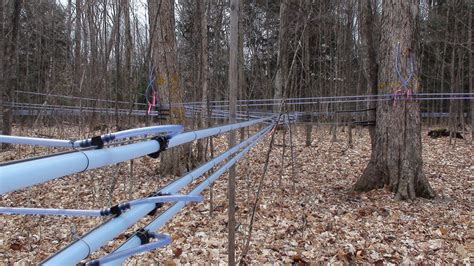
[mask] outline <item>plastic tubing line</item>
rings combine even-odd
[[[115,108],[94,108],[73,106],[57,105],[52,105],[48,106],[32,104],[24,103],[15,103],[13,108],[18,109],[29,109],[59,111],[69,112],[80,111],[84,113],[96,113],[115,112]],[[143,114],[147,111],[138,109],[132,109],[132,113]],[[120,113],[129,113],[131,109],[116,109]],[[3,106],[10,106],[6,103],[4,103]],[[157,113],[157,111],[152,111],[152,113]]]
[[[74,99],[88,101],[106,102],[111,103],[116,103],[116,101],[111,100],[99,99],[83,97],[73,96],[67,95],[51,94],[36,92],[32,92],[17,90],[15,90],[15,93],[38,95],[49,97],[53,97],[69,99]],[[117,103],[130,104],[130,102],[122,101],[117,101]],[[147,104],[139,103],[133,103],[136,105],[145,105]]]
[[[86,110],[78,108],[76,109],[51,108],[39,107],[33,107],[35,106],[28,107],[14,106],[14,110],[21,111],[28,111],[32,113],[36,110],[40,110],[34,113],[45,112],[52,112],[60,114],[69,114],[80,115],[84,113],[97,113],[104,114],[108,113],[115,112],[115,109],[101,110]],[[145,116],[146,114],[144,110],[132,110],[131,114],[128,110],[122,109],[118,109],[118,114],[126,114],[126,115],[130,114],[136,116]],[[151,111],[149,115],[152,116],[160,116],[159,112],[155,111]]]
[[[289,98],[285,99],[285,103],[288,104],[295,103],[295,101],[300,101],[297,103],[317,103],[319,102],[314,100],[324,100],[326,101],[342,99],[347,99],[370,98],[376,98],[393,97],[393,94],[380,94],[378,95],[364,95],[342,96],[328,96],[318,97],[296,98]],[[260,99],[256,100],[239,100],[237,107],[260,106],[268,106],[280,104],[279,101],[282,101],[284,99]],[[471,95],[474,93],[415,93],[414,96],[428,96],[432,95],[434,96],[457,95]],[[228,101],[220,101],[221,105],[212,105],[211,108],[221,107],[219,108],[228,107]],[[184,103],[184,104],[198,107],[202,103],[198,102],[191,103]],[[245,104],[244,105],[245,101],[252,102],[251,104]],[[256,102],[268,102],[266,103],[258,103]]]
[[[254,146],[259,142],[260,138],[248,146],[244,149],[211,175],[192,190],[188,195],[198,195],[224,173],[232,166],[241,158]],[[186,204],[185,202],[178,202],[172,206],[147,225],[144,229],[150,231],[156,231],[168,221],[182,209]],[[122,245],[112,253],[119,252],[142,245],[140,238],[135,235],[133,235]],[[112,262],[106,265],[120,265],[125,258],[121,258]]]
[[[198,202],[203,200],[203,197],[199,195],[167,195],[163,196],[160,196],[144,198],[133,200],[126,203],[131,207],[132,207],[145,204],[163,203],[168,202],[189,201],[194,201]]]
[[[66,140],[52,139],[29,137],[16,136],[0,135],[0,142],[6,143],[17,144],[24,144],[45,146],[56,147],[66,147],[77,148],[82,147],[82,148],[91,146],[92,138],[74,141]],[[179,125],[165,125],[161,126],[155,126],[132,129],[101,135],[101,140],[105,143],[115,140],[139,136],[152,134],[165,133],[171,136],[174,136],[180,133],[184,130],[183,126]]]
[[[309,97],[286,98],[285,97],[285,101],[302,100],[326,99],[328,98],[351,97],[373,97],[386,96],[390,96],[390,94],[377,94],[375,95],[364,95],[342,96],[331,96]],[[264,101],[270,102],[281,101],[284,99],[280,98],[270,98],[266,99],[257,99],[241,100],[237,100],[238,103],[259,102],[266,102]],[[422,94],[431,95],[438,95],[461,94],[470,94],[468,93],[417,93],[414,95],[424,95]],[[179,105],[194,106],[192,105],[198,106],[203,104],[203,102],[184,102],[186,103],[178,104],[173,104],[173,103],[170,105]],[[221,100],[219,101],[212,101],[208,102],[211,104],[226,103],[230,102],[227,100]]]
[[[0,195],[6,193],[61,177],[72,174],[77,173],[111,164],[122,162],[156,152],[161,149],[158,141],[152,140],[140,142],[111,148],[79,151],[50,157],[42,158],[0,166]]]
[[[113,219],[111,219],[97,227],[58,252],[41,263],[45,265],[52,265],[73,264],[77,263],[99,248],[106,244],[112,239],[137,222],[155,208],[155,204],[143,204],[132,209]],[[179,179],[166,186],[159,192],[170,193],[175,193],[201,175],[214,167],[218,162],[222,161],[231,155],[231,152],[235,153],[243,147],[263,137],[272,127],[267,127],[243,142],[233,147],[230,153],[228,150],[225,155],[223,154],[208,162]]]
[[[91,217],[103,216],[103,210],[90,210],[68,209],[41,208],[32,208],[10,207],[0,207],[0,213],[7,214],[15,214],[38,215],[52,215],[75,216],[93,216]],[[200,196],[178,195],[171,195],[169,196],[161,196],[138,199],[123,203],[122,203],[117,206],[126,206],[125,209],[128,209],[139,205],[153,203],[175,202],[178,201],[202,201],[204,197]]]
[[[101,210],[87,210],[65,209],[40,208],[30,208],[8,207],[0,207],[0,213],[6,214],[10,214],[33,215],[53,215],[76,216],[90,216],[94,217],[101,216]]]
[[[271,116],[267,117],[234,124],[221,126],[210,128],[195,131],[191,132],[186,132],[178,135],[170,139],[168,147],[173,147],[181,145],[185,143],[191,142],[195,140],[220,134],[233,130],[241,128],[246,127],[272,119],[275,116]]]
[[[158,239],[158,241],[146,244],[141,245],[137,247],[110,254],[98,259],[86,263],[86,266],[96,266],[110,262],[119,259],[123,259],[135,254],[148,251],[162,247],[171,243],[173,239],[169,236],[164,234],[158,234],[151,232],[147,233],[154,239]]]
[[[100,167],[125,161],[150,154],[160,150],[160,146],[157,141],[151,140],[105,149],[101,149],[82,151],[51,157],[28,161],[2,166],[0,166],[0,195],[6,193],[68,175]],[[271,119],[271,117],[260,119],[252,120],[235,124],[201,130],[179,134],[171,138],[167,147],[173,147],[202,138],[207,137],[229,131],[238,128],[245,127]]]

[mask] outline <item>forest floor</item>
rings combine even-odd
[[[255,219],[249,252],[242,261],[250,264],[322,262],[391,263],[466,263],[474,263],[474,190],[474,154],[470,139],[457,140],[455,145],[449,145],[449,138],[432,139],[427,136],[427,128],[423,132],[423,148],[424,170],[438,197],[433,200],[395,201],[392,192],[382,189],[351,196],[350,188],[367,164],[370,154],[369,136],[365,129],[355,129],[353,149],[348,147],[345,133],[338,132],[338,141],[332,142],[327,128],[314,129],[312,147],[304,147],[304,127],[298,127],[294,133],[295,170],[293,171],[289,145],[282,165],[283,131],[277,131],[275,144],[270,157],[269,171],[263,180],[263,188]],[[159,160],[145,157],[133,161],[133,175],[130,174],[130,162],[123,163],[62,178],[15,192],[0,196],[0,206],[7,206],[98,209],[126,200],[145,196],[171,181],[173,177],[160,175],[157,169]],[[131,257],[128,262],[149,264],[156,263],[171,265],[186,263],[202,263],[225,264],[227,260],[227,203],[226,199],[227,175],[223,175],[213,186],[213,212],[210,216],[209,189],[205,190],[203,202],[189,204],[159,231],[172,236],[173,242],[165,248]],[[20,263],[37,264],[101,222],[102,218],[0,215],[0,264]],[[257,189],[262,174],[269,143],[268,137],[237,164],[237,259],[241,258]],[[0,162],[52,153],[53,149],[21,146],[0,154]],[[128,235],[151,221],[152,217],[146,217],[137,225],[129,229],[92,256],[96,258],[111,251],[124,241]],[[65,138],[73,136],[77,130],[64,129],[58,134],[57,129],[15,129],[17,135],[52,135]],[[225,135],[216,139],[218,152],[225,149]]]

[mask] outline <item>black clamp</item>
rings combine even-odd
[[[129,209],[130,209],[130,204],[126,203],[122,204],[118,204],[113,206],[109,208],[104,209],[100,211],[101,216],[105,216],[114,215],[112,216],[117,217],[119,216],[124,212]]]
[[[160,149],[157,151],[153,153],[147,154],[152,158],[158,158],[161,152],[166,150],[168,146],[169,140],[170,138],[167,136],[158,136],[160,137],[156,137],[152,138],[152,140],[156,140],[159,144],[160,145]]]
[[[159,202],[155,204],[155,208],[148,213],[148,215],[152,216],[156,214],[157,210],[162,207],[164,206],[163,202]],[[151,194],[150,193],[149,197],[168,196],[172,194],[169,193],[155,192]]]
[[[90,145],[93,146],[97,146],[97,149],[100,149],[104,147],[104,141],[103,141],[101,136],[94,136],[96,137],[92,137],[91,140]]]
[[[137,229],[136,236],[140,239],[141,245],[147,244],[151,241],[150,240],[152,237],[148,230],[142,228],[138,230]]]
[[[112,206],[110,209],[110,215],[114,215],[116,217],[120,216],[122,213],[122,211],[120,207],[118,206],[120,205],[114,205],[116,206]]]

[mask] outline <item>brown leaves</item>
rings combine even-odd
[[[474,235],[472,231],[472,197],[466,189],[472,187],[472,152],[467,145],[469,140],[459,140],[455,147],[448,145],[449,140],[423,138],[424,171],[440,197],[436,200],[417,199],[411,203],[394,201],[392,192],[381,189],[362,194],[349,194],[351,186],[362,172],[370,155],[369,139],[366,131],[356,129],[354,133],[354,149],[347,149],[345,135],[338,133],[340,141],[332,143],[326,129],[320,127],[312,133],[317,146],[304,147],[304,131],[296,132],[296,177],[292,174],[289,156],[285,160],[285,167],[281,167],[281,147],[275,147],[271,157],[272,163],[264,186],[260,205],[257,211],[249,253],[245,260],[249,264],[274,264],[339,263],[388,264],[417,263],[440,264],[467,263],[474,252]],[[173,236],[173,242],[166,247],[132,257],[127,262],[131,264],[218,264],[227,262],[227,205],[226,200],[227,180],[225,175],[214,184],[214,215],[209,217],[209,190],[204,191],[204,202],[188,205],[159,231]],[[23,262],[34,264],[47,257],[72,240],[71,226],[75,225],[79,236],[99,223],[101,219],[0,215],[0,263]],[[102,208],[108,204],[107,184],[115,172],[113,168],[104,168],[61,179],[0,197],[0,206],[43,206],[77,208]],[[237,219],[239,226],[237,230],[237,257],[241,254],[248,227],[249,217],[255,197],[256,183],[260,177],[269,140],[256,146],[240,163],[237,169]],[[134,161],[134,179],[128,179],[128,165],[120,166],[117,188],[113,195],[112,202],[141,197],[173,179],[156,174],[156,161],[146,157]],[[111,250],[121,244],[130,233],[146,224],[151,219],[147,217],[139,224],[121,235],[106,248]],[[215,138],[216,146],[222,147],[217,154],[224,148],[225,138]],[[22,148],[20,156],[32,152]],[[127,192],[132,181],[132,196]],[[1,159],[10,156],[0,153]],[[60,231],[57,238],[50,237]],[[277,140],[282,143],[279,131]],[[12,152],[11,156],[17,156],[17,152]],[[286,155],[290,154],[287,146]]]
[[[173,254],[174,258],[178,258],[183,252],[184,251],[180,248],[177,248],[173,249]]]
[[[10,249],[15,251],[19,251],[22,250],[23,246],[22,244],[15,242],[10,244]]]

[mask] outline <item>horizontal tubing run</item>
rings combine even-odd
[[[52,215],[75,216],[89,216],[93,217],[104,216],[102,212],[104,210],[92,210],[70,209],[43,208],[34,208],[12,207],[0,207],[0,213],[6,214],[35,215]],[[144,204],[157,203],[171,202],[182,201],[202,201],[202,196],[176,195],[170,195],[168,196],[161,196],[145,198],[138,199],[123,203],[119,204],[120,205],[129,208]]]
[[[87,147],[91,146],[92,138],[74,141],[55,139],[51,139],[31,137],[14,136],[0,135],[0,142],[6,143],[17,144],[24,144],[45,146],[58,147],[68,147],[72,148]],[[184,128],[180,125],[162,125],[160,126],[155,126],[131,129],[102,135],[101,138],[105,143],[115,140],[124,139],[124,138],[163,133],[172,136],[174,136],[182,132]]]
[[[0,195],[6,193],[68,175],[81,172],[92,169],[129,160],[150,154],[160,150],[160,146],[157,141],[151,140],[105,149],[101,149],[82,151],[51,157],[28,161],[2,166],[0,166]],[[218,127],[190,132],[180,134],[170,139],[168,147],[173,147],[202,138],[226,132],[230,130],[248,126],[271,119],[269,118],[258,119],[221,127],[229,130],[222,130]],[[201,134],[204,130],[207,134]]]

